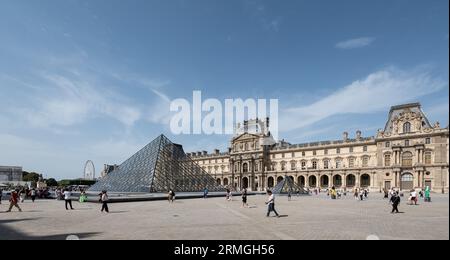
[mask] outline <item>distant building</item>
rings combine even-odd
[[[344,132],[341,140],[323,141],[301,144],[293,144],[283,141],[274,143],[268,130],[270,122],[258,120],[245,121],[237,126],[228,151],[222,154],[218,149],[209,155],[206,151],[188,154],[202,168],[216,179],[216,183],[238,189],[247,188],[254,191],[262,191],[273,188],[287,176],[293,180],[300,187],[329,189],[333,186],[342,189],[366,188],[375,191],[393,188],[407,191],[416,188],[430,187],[434,191],[449,190],[449,127],[442,128],[439,123],[430,124],[419,103],[392,106],[384,129],[380,129],[375,136],[363,137],[361,131],[357,131],[355,137],[350,137],[348,133]],[[302,120],[294,118],[291,120]]]
[[[23,178],[22,173],[22,167],[12,166],[0,166],[0,183],[18,182],[22,182]]]

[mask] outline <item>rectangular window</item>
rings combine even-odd
[[[425,141],[426,144],[431,144],[431,138],[426,138]]]
[[[302,157],[305,157],[305,152],[303,150],[302,154]]]
[[[340,148],[337,148],[336,151],[337,154],[340,154],[341,151]]]
[[[386,156],[385,154],[385,166],[387,167],[391,166],[391,157],[388,153]]]
[[[368,167],[369,163],[369,158],[367,157],[363,157],[363,163],[362,161],[363,167]]]
[[[363,152],[367,152],[368,151],[368,147],[366,146],[363,147]]]
[[[353,147],[350,147],[349,150],[350,153],[353,153],[353,149],[354,151]]]
[[[409,140],[405,140],[405,146],[410,146],[410,141]]]
[[[313,161],[312,166],[313,169],[317,169],[317,161]]]
[[[301,162],[301,166],[302,170],[306,170],[306,162]]]
[[[291,156],[293,158],[295,158],[295,153],[292,153]]]
[[[355,164],[355,162],[354,158],[349,158],[349,166],[350,168],[354,168]]]
[[[341,164],[342,164],[340,160],[337,160],[336,163],[336,169],[337,169],[341,168]]]
[[[425,164],[427,165],[431,165],[432,163],[432,157],[430,152],[426,152],[428,153],[425,153]]]
[[[390,148],[390,142],[386,142],[385,145],[386,148]]]
[[[324,151],[325,156],[326,155],[328,155],[328,150],[326,148]]]
[[[324,162],[324,169],[328,169],[329,167],[329,162],[330,161],[326,160]]]
[[[316,156],[317,154],[317,152],[315,151],[313,151],[313,156]]]

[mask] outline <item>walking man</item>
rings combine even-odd
[[[269,217],[270,213],[273,211],[278,218],[279,216],[275,208],[275,198],[273,193],[271,192],[273,191],[268,190],[267,192],[268,198],[266,202],[266,205],[268,205],[268,208],[267,217]]]
[[[0,187],[0,205],[2,201],[2,199],[3,191]]]
[[[207,189],[209,188],[205,187],[203,196],[205,200],[206,198],[207,200],[209,190]]]
[[[30,197],[31,197],[33,204],[35,202],[36,196],[36,191],[34,187],[33,189],[31,189],[30,193]]]
[[[18,208],[19,212],[22,212],[22,210],[18,204],[19,200],[19,190],[14,190],[11,194],[10,200],[10,204],[9,208],[7,212],[11,212],[12,208],[14,207]]]
[[[399,195],[399,192],[398,191],[392,195],[391,200],[392,208],[392,212],[391,212],[392,214],[397,213],[399,213],[398,207],[399,203],[400,205],[401,199]]]
[[[71,192],[69,189],[65,189],[64,193],[63,193],[65,201],[65,207],[67,211],[68,209],[68,205],[69,205],[71,210],[73,210],[71,198],[72,193]]]

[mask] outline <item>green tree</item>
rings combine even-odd
[[[23,181],[28,182],[34,182],[34,183],[38,182],[39,178],[40,175],[38,173],[32,172],[28,172],[24,171],[23,174]]]
[[[58,182],[53,178],[48,178],[50,179],[45,180],[47,186],[49,187],[53,187],[58,186]]]

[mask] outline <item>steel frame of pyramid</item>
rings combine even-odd
[[[275,186],[272,190],[273,194],[287,194],[291,193],[292,195],[299,194],[305,195],[309,195],[309,192],[304,188],[296,185],[291,177],[285,176],[285,178]]]
[[[124,162],[116,169],[100,180],[89,189],[89,191],[99,191],[106,190],[109,192],[134,193],[151,193],[166,192],[171,189],[177,192],[201,192],[206,188],[210,191],[224,191],[225,188],[217,185],[215,179],[207,173],[195,162],[191,158],[186,155],[181,145],[175,144],[163,135],[161,135]]]

